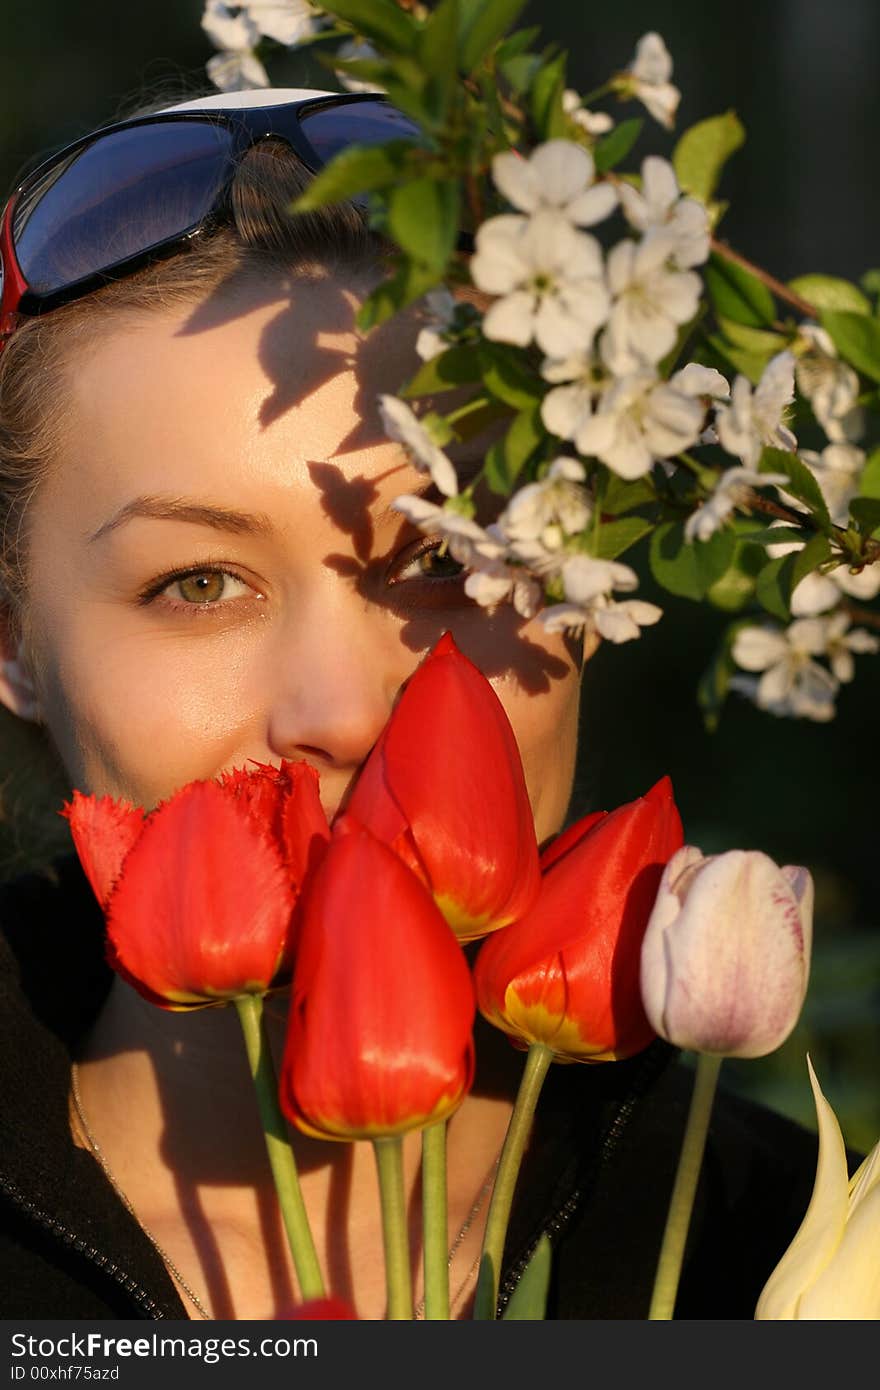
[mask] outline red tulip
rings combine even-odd
[[[655,1037],[642,1006],[640,983],[640,946],[665,864],[682,843],[683,833],[668,777],[661,779],[647,795],[608,814],[591,815],[565,833],[563,849],[556,855],[545,851],[545,871],[537,904],[525,917],[491,937],[481,948],[474,970],[478,1004],[485,1017],[521,1044],[541,1043],[563,1058],[588,1061],[620,1059],[641,1050]]]
[[[301,1130],[319,1137],[344,1140],[381,1138],[419,1128],[449,1116],[465,1096],[473,1077],[474,988],[463,953],[428,892],[398,857],[348,814],[335,823],[333,838],[306,897],[280,1088],[282,1109]]]
[[[466,942],[498,929],[526,912],[537,896],[540,880],[534,824],[516,741],[505,711],[488,680],[457,648],[447,632],[412,676],[358,779],[346,809],[395,852],[421,878],[459,939]]]
[[[106,913],[110,964],[148,1000],[171,1010],[218,1004],[247,993],[261,994],[289,979],[292,962],[294,911],[302,884],[330,835],[318,798],[317,774],[305,764],[283,763],[279,769],[257,764],[255,771],[227,773],[219,782],[191,782],[147,815],[123,802],[75,794],[64,809],[81,862]]]

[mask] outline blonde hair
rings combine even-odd
[[[29,503],[63,449],[69,368],[77,353],[84,351],[106,318],[130,311],[158,310],[197,301],[231,278],[279,272],[309,277],[339,271],[366,273],[379,271],[390,245],[368,227],[365,212],[351,202],[292,217],[286,209],[312,177],[284,142],[265,139],[245,154],[232,182],[232,221],[206,230],[147,267],[42,316],[22,317],[0,358],[0,596],[16,629],[23,632],[27,592],[27,520]]]

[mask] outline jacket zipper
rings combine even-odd
[[[641,1093],[641,1082],[658,1069],[658,1060],[652,1056],[647,1058],[634,1080],[629,1094],[620,1104],[609,1125],[599,1148],[591,1185],[594,1187],[620,1143]],[[510,1268],[504,1277],[499,1288],[498,1309],[499,1315],[503,1313],[542,1236],[546,1235],[551,1241],[566,1226],[585,1195],[581,1187],[577,1187],[543,1226],[534,1241],[516,1264]]]
[[[0,1186],[16,1207],[30,1219],[50,1232],[66,1246],[82,1255],[119,1284],[135,1305],[140,1308],[145,1319],[163,1319],[167,1316],[146,1290],[112,1260],[31,1202],[14,1183],[0,1175]]]

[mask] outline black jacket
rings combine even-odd
[[[112,979],[103,959],[102,917],[75,857],[59,859],[49,872],[24,876],[0,888],[0,1073],[0,1316],[7,1318],[185,1318],[187,1312],[159,1255],[109,1185],[94,1157],[73,1144],[68,1128],[70,1049],[95,1016]],[[659,1042],[622,1064],[553,1066],[545,1084],[512,1218],[502,1279],[502,1299],[505,1303],[539,1235],[548,1231],[555,1248],[549,1316],[558,1319],[645,1319],[689,1099],[692,1074],[666,1044]],[[799,1226],[812,1192],[817,1149],[816,1136],[770,1111],[722,1093],[716,1098],[676,1310],[677,1318],[750,1319],[763,1284]]]

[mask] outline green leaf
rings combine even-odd
[[[880,294],[880,269],[873,268],[866,271],[860,278],[860,284],[863,290],[869,294]]]
[[[830,557],[831,549],[827,537],[816,535],[800,551],[782,556],[768,562],[762,569],[757,579],[756,598],[768,612],[786,623],[791,619],[790,603],[792,594],[800,581]]]
[[[680,522],[668,522],[657,527],[651,538],[649,557],[652,574],[660,585],[675,595],[697,600],[703,596],[705,589],[694,546],[684,541],[684,524]]]
[[[822,325],[829,333],[841,357],[874,381],[880,381],[880,320],[863,314],[846,311],[821,310],[819,318]]]
[[[704,272],[707,285],[717,313],[738,323],[753,327],[772,327],[776,317],[774,300],[768,288],[753,274],[717,252],[713,252]]]
[[[787,623],[791,620],[790,604],[792,563],[794,555],[787,555],[770,561],[763,567],[757,579],[755,591],[757,599],[769,613]]]
[[[554,124],[554,114],[557,109],[562,112],[562,95],[565,85],[565,78],[567,54],[563,51],[553,60],[543,64],[537,74],[532,87],[530,101],[532,118],[540,136],[544,139],[551,139],[551,128]]]
[[[757,546],[766,546],[772,544],[795,544],[802,545],[815,534],[811,531],[806,531],[793,526],[780,525],[764,527],[748,534],[747,540]]]
[[[477,346],[464,346],[454,345],[424,363],[399,394],[406,399],[447,391],[480,379],[482,370],[479,352]]]
[[[459,43],[460,5],[458,0],[441,0],[441,4],[428,17],[418,36],[417,51],[419,64],[434,78],[438,78],[444,88],[449,88],[455,80],[459,69]]]
[[[526,5],[526,0],[466,0],[462,3],[459,37],[460,63],[465,72],[472,72],[515,22]]]
[[[730,566],[725,573],[713,583],[706,593],[706,597],[713,606],[724,611],[738,611],[752,600],[758,575],[766,560],[766,556],[759,546],[745,542],[738,541]]]
[[[789,340],[784,335],[766,330],[747,326],[726,318],[718,314],[718,323],[727,339],[736,346],[754,354],[768,357],[786,349]]]
[[[795,453],[770,447],[764,447],[758,466],[759,472],[785,473],[789,481],[785,490],[809,507],[815,521],[824,531],[830,529],[831,523],[828,508],[814,475]]]
[[[861,534],[871,536],[880,526],[880,498],[868,497],[860,497],[852,500],[850,504],[850,515],[857,523]]]
[[[673,152],[672,161],[682,191],[706,203],[710,200],[718,184],[723,167],[727,160],[745,141],[745,129],[734,112],[730,110],[723,114],[700,121],[682,134]]]
[[[593,152],[596,168],[600,172],[605,172],[613,168],[627,156],[638,138],[644,123],[641,118],[632,118],[622,122],[595,144]]]
[[[350,146],[339,153],[320,171],[303,192],[291,205],[290,210],[294,213],[307,212],[327,205],[341,202],[369,191],[396,185],[412,155],[413,143],[408,141],[395,141],[379,146]]]
[[[410,53],[414,50],[418,31],[416,23],[392,0],[327,0],[321,7],[326,13],[352,24],[357,33],[374,42],[380,51],[387,49],[392,52]]]
[[[880,498],[880,448],[875,448],[868,456],[862,471],[859,482],[859,496],[871,498]]]
[[[629,516],[609,522],[603,522],[600,526],[594,552],[596,557],[602,559],[613,559],[627,550],[652,531],[655,523],[650,519],[638,516]]]
[[[505,1309],[502,1320],[544,1320],[552,1265],[552,1246],[548,1235],[542,1235]]]
[[[696,541],[693,547],[695,554],[697,573],[704,593],[726,573],[732,561],[737,544],[737,537],[730,527],[722,527],[706,541]]]
[[[540,34],[540,26],[533,26],[516,31],[510,35],[499,44],[496,53],[496,63],[500,65],[523,54]],[[537,57],[540,55],[531,55]]]
[[[850,311],[862,314],[871,314],[871,304],[854,284],[847,280],[822,274],[805,274],[789,281],[787,287],[818,309],[837,311]]]
[[[503,439],[493,444],[487,452],[484,468],[484,475],[491,491],[508,496],[521,471],[546,436],[540,420],[540,403],[535,403],[517,414]]]
[[[514,56],[498,64],[498,70],[506,79],[514,94],[521,97],[531,85],[542,65],[541,55],[530,53],[522,53]]]
[[[543,398],[543,384],[525,360],[517,357],[509,350],[484,340],[480,346],[483,380],[487,388],[495,397],[518,410],[527,408]]]
[[[395,273],[375,288],[362,303],[356,315],[356,324],[359,329],[366,331],[384,322],[402,308],[419,298],[438,282],[438,274],[430,268],[407,259],[401,263]]]
[[[388,223],[391,234],[412,259],[442,274],[455,247],[458,232],[460,205],[460,184],[423,177],[395,187],[388,200]]]
[[[792,593],[802,579],[831,557],[831,547],[827,538],[819,534],[810,539],[801,551],[792,554],[793,565],[792,572]]]
[[[606,486],[603,494],[601,508],[603,515],[616,516],[640,506],[656,501],[656,490],[649,476],[629,481],[609,472]]]
[[[757,384],[762,375],[767,363],[767,357],[750,352],[735,346],[719,334],[708,334],[706,340],[723,361],[745,377],[753,384]]]

